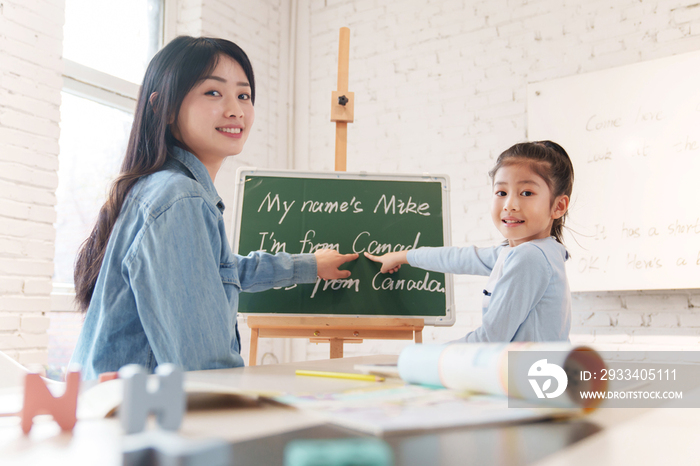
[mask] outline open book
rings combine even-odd
[[[402,378],[395,378],[363,388],[334,393],[300,395],[290,394],[279,396],[275,400],[312,413],[336,424],[376,435],[441,428],[520,422],[556,417],[567,417],[580,415],[593,408],[592,402],[578,399],[575,394],[579,389],[602,390],[606,388],[598,381],[582,381],[575,375],[582,370],[596,371],[605,366],[598,353],[588,348],[562,344],[513,343],[509,344],[481,344],[415,345],[405,348],[399,357],[398,365],[358,365],[354,369],[390,377],[397,374]],[[567,379],[566,384],[561,380],[553,381],[563,373]],[[539,399],[535,386],[545,395]],[[561,372],[553,371],[552,365],[561,368]],[[560,391],[557,397],[546,396]],[[529,403],[513,403],[522,399]]]

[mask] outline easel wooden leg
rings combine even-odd
[[[422,343],[422,330],[415,330],[414,335],[415,333],[415,343]]]
[[[257,359],[257,351],[259,332],[259,328],[251,328],[251,336],[250,349],[249,362],[249,366],[255,366]]]
[[[328,341],[330,341],[330,359],[343,358],[343,339],[336,338],[332,338]]]

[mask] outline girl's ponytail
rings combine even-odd
[[[549,179],[545,178],[550,185],[554,198],[561,195],[565,195],[571,198],[574,178],[574,172],[572,163],[568,154],[559,144],[548,140],[535,142],[535,144],[540,144],[554,151],[557,155],[552,159]],[[563,231],[565,220],[568,214],[568,210],[561,218],[554,219],[551,231],[551,235],[555,237],[557,241],[563,244]]]

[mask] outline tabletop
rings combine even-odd
[[[392,435],[384,438],[393,450],[397,465],[522,465],[539,464],[548,466],[569,464],[700,464],[700,409],[678,408],[609,408],[598,410],[584,417],[506,425],[456,428]],[[221,394],[216,396],[190,397],[188,410],[178,434],[190,438],[219,438],[230,442],[235,465],[282,465],[284,448],[289,441],[296,439],[321,439],[361,437],[366,435],[327,423],[304,412],[261,400]],[[117,418],[80,420],[72,432],[65,433],[50,419],[37,419],[29,436],[22,435],[18,418],[0,418],[0,456],[3,464],[33,464],[72,465],[91,464],[120,465],[123,434]],[[235,387],[236,391],[256,394],[332,392],[366,386],[367,382],[352,380],[294,376],[297,369],[345,372],[354,372],[354,364],[394,363],[397,355],[374,355],[341,359],[310,361],[219,370],[187,372],[186,379],[189,384],[198,384],[210,391],[223,391]]]

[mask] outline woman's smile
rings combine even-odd
[[[219,127],[215,129],[224,136],[239,139],[242,137],[243,127],[233,127],[228,126],[224,127]]]

